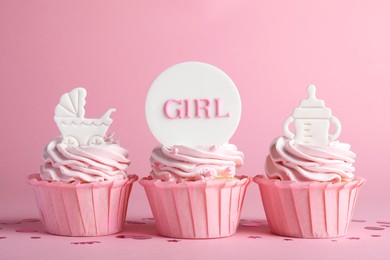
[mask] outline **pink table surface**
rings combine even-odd
[[[345,237],[334,239],[319,239],[315,240],[290,238],[273,235],[269,231],[266,222],[262,219],[242,220],[237,232],[233,237],[209,240],[186,240],[166,238],[158,236],[153,219],[149,218],[137,218],[127,221],[124,232],[114,235],[99,237],[64,237],[51,235],[44,232],[41,222],[37,219],[17,219],[5,221],[0,221],[0,259],[84,259],[119,259],[213,259],[217,258],[232,259],[278,259],[286,258],[291,259],[389,259],[390,251],[388,247],[390,240],[390,222],[385,222],[374,219],[355,220],[351,223],[349,234]]]

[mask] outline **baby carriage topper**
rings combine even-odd
[[[74,145],[97,145],[105,143],[105,136],[107,131],[113,120],[110,117],[111,113],[117,110],[113,108],[108,109],[100,118],[84,118],[85,112],[84,107],[86,103],[85,99],[87,95],[86,89],[82,88],[76,88],[69,92],[62,95],[59,103],[55,109],[55,115],[54,119],[63,137],[62,142],[63,144]]]

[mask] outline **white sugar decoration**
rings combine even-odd
[[[152,133],[159,142],[167,147],[172,147],[176,145],[182,145],[195,148],[204,145],[223,145],[227,143],[237,129],[241,116],[241,99],[237,88],[228,75],[221,70],[209,64],[201,62],[184,62],[172,66],[167,69],[158,76],[153,83],[148,93],[145,105],[145,112],[148,125]]]
[[[313,85],[309,85],[308,90],[308,99],[301,101],[300,107],[294,109],[293,115],[286,119],[284,123],[284,136],[294,140],[299,143],[318,146],[327,146],[329,142],[337,139],[341,132],[341,125],[338,119],[332,115],[331,109],[325,107],[324,101],[316,98],[316,87]],[[335,124],[335,133],[329,134],[330,123]],[[290,132],[289,125],[294,121],[295,133]]]
[[[111,113],[116,110],[113,108],[108,109],[104,115],[99,118],[94,118],[90,119],[84,118],[85,112],[84,107],[86,103],[85,99],[88,92],[83,88],[76,88],[70,92],[63,94],[58,105],[56,106],[54,119],[63,137],[62,143],[70,145],[81,145],[104,144],[105,142],[104,138],[109,127],[113,121],[110,117]]]

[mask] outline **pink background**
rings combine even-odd
[[[243,107],[242,121],[231,141],[245,153],[245,164],[239,172],[251,176],[263,173],[264,160],[270,143],[275,137],[282,134],[282,123],[305,96],[308,83],[316,84],[318,97],[323,99],[343,125],[340,141],[351,143],[357,155],[356,173],[369,181],[362,190],[355,213],[355,218],[390,219],[390,209],[388,205],[390,173],[388,150],[390,146],[389,130],[390,66],[390,2],[385,0],[358,1],[354,0],[304,1],[226,0],[156,1],[146,0],[124,1],[0,1],[0,88],[1,148],[0,218],[7,219],[38,216],[31,188],[26,183],[26,176],[39,170],[43,146],[59,133],[53,120],[54,109],[61,95],[77,86],[85,86],[88,90],[86,117],[98,117],[109,107],[117,107],[111,129],[130,152],[132,161],[131,172],[143,177],[149,174],[149,154],[157,143],[149,131],[144,114],[144,102],[149,87],[157,75],[169,66],[182,61],[202,61],[215,65],[230,75],[240,91]],[[136,184],[131,195],[128,217],[152,216],[141,185]],[[260,218],[264,217],[257,186],[253,184],[249,188],[242,217]]]

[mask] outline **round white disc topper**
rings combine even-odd
[[[159,142],[165,146],[170,147],[174,145],[182,145],[192,147],[196,147],[200,145],[221,145],[226,144],[234,133],[239,123],[241,115],[241,101],[239,93],[233,81],[221,70],[211,65],[200,62],[185,62],[174,65],[162,72],[154,81],[147,95],[145,109],[147,122],[152,133]]]

